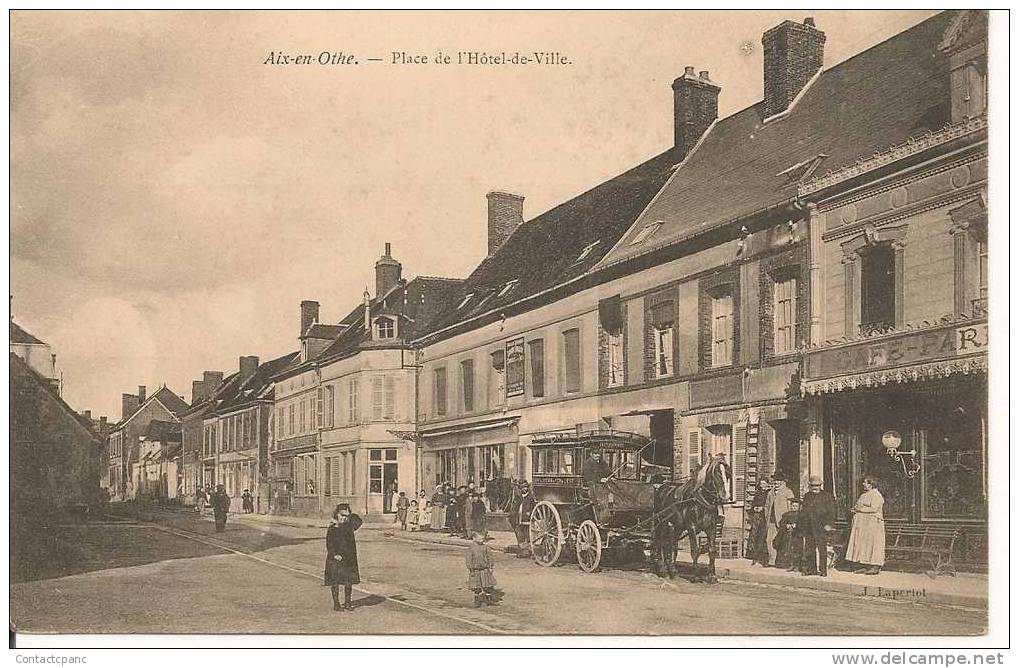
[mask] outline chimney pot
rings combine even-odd
[[[503,191],[490,191],[486,196],[488,203],[488,256],[491,257],[523,222],[523,196]]]
[[[90,421],[92,420],[92,417],[91,410],[85,410],[84,413],[84,417]]]
[[[239,368],[240,382],[242,383],[248,380],[255,374],[259,365],[259,356],[241,356],[239,359]]]
[[[674,96],[674,150],[678,159],[682,160],[697,143],[718,116],[718,96],[721,89],[709,80],[707,70],[701,71],[700,78],[695,77],[693,66],[686,66],[684,75],[676,79],[672,85]]]
[[[207,396],[211,395],[214,390],[222,383],[224,373],[220,371],[209,371],[207,370],[203,372],[203,381],[206,387]]]
[[[815,26],[815,22],[813,17],[806,17],[803,22],[804,25],[813,27]]]
[[[692,66],[686,66],[685,68],[684,75],[687,76],[694,76],[695,70],[696,69]]]
[[[122,409],[121,418],[122,420],[128,418],[139,406],[138,398],[137,395],[122,393]]]

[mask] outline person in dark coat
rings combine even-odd
[[[469,495],[467,519],[467,527],[468,535],[472,535],[476,532],[482,533],[482,535],[487,537],[487,511],[485,503],[482,497],[479,493],[475,492]]]
[[[470,534],[467,533],[467,525],[469,508],[468,507],[470,499],[470,492],[466,486],[459,486],[457,490],[456,500],[457,506],[457,523],[455,527],[456,534],[465,539],[470,539]]]
[[[447,492],[446,528],[449,534],[453,535],[457,533],[459,526],[459,514],[458,516],[459,505],[458,494],[450,487]]]
[[[242,495],[242,508],[244,513],[254,513],[254,498],[249,489],[244,489]]]
[[[524,480],[519,483],[518,492],[514,495],[517,500],[518,506],[510,511],[517,542],[517,558],[527,558],[530,553],[530,534],[529,529],[530,517],[536,502],[528,482]]]
[[[331,588],[334,610],[352,611],[351,598],[353,585],[360,583],[356,543],[354,532],[363,524],[362,519],[357,515],[351,513],[349,504],[338,504],[332,514],[333,520],[327,530],[326,537],[327,552],[324,573],[324,584]],[[339,585],[344,586],[344,601],[342,608],[339,600]]]
[[[751,513],[749,543],[747,553],[753,565],[767,566],[769,562],[769,555],[767,547],[767,524],[764,512],[768,494],[771,488],[771,479],[765,476],[760,481],[750,505]]]
[[[231,502],[230,498],[225,491],[225,486],[221,484],[216,486],[216,491],[212,494],[211,504],[213,509],[216,532],[224,532],[227,520],[227,516]]]
[[[589,455],[583,462],[582,469],[582,473],[585,484],[589,488],[600,483],[611,474],[608,467],[602,459],[601,454],[597,451],[592,451]]]
[[[798,570],[802,548],[802,535],[797,531],[799,510],[799,500],[793,497],[789,502],[789,510],[783,514],[778,526],[778,534],[775,540],[775,547],[777,551],[775,565],[791,571]]]
[[[805,575],[816,575],[827,576],[828,554],[827,556],[829,534],[834,530],[834,522],[836,513],[835,500],[831,493],[823,489],[821,476],[811,476],[809,480],[809,491],[804,495],[799,516],[798,526],[804,539],[801,573]]]

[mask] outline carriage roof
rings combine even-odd
[[[610,447],[616,449],[637,451],[645,447],[650,440],[646,437],[636,433],[613,430],[590,430],[586,431],[541,432],[533,435],[530,448],[573,447],[593,448],[598,447]]]

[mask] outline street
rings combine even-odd
[[[59,573],[44,573],[11,585],[11,616],[19,631],[29,633],[513,634],[794,635],[972,635],[984,632],[987,611],[856,597],[825,592],[725,581],[717,585],[693,584],[681,578],[668,582],[637,568],[607,568],[591,575],[573,565],[542,569],[529,560],[496,551],[495,575],[506,597],[499,606],[474,609],[471,592],[465,590],[464,548],[417,541],[386,528],[367,526],[357,533],[362,583],[355,588],[353,612],[333,612],[329,592],[321,583],[324,550],[323,529],[275,525],[233,516],[224,533],[216,535],[211,521],[193,514],[165,514],[158,524],[126,519],[52,529],[83,547],[80,560]]]

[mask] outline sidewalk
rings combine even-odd
[[[952,605],[973,608],[986,608],[988,603],[988,580],[986,575],[974,574],[944,575],[933,578],[925,574],[893,571],[882,571],[879,575],[871,576],[830,569],[827,577],[807,576],[781,569],[750,565],[750,561],[737,559],[716,559],[716,573],[721,578],[738,581],[836,592],[860,596],[869,596],[922,603]],[[690,555],[681,551],[677,562],[689,566],[692,562]],[[702,556],[699,565],[704,568],[707,558]]]

